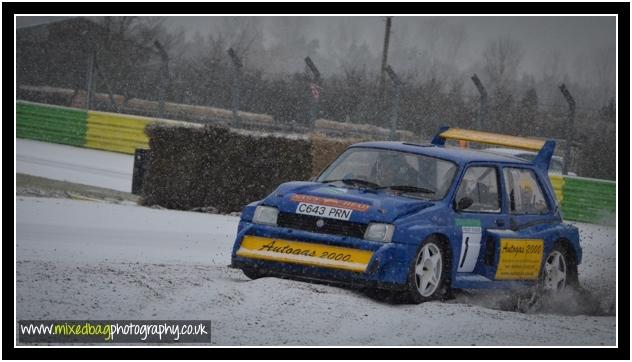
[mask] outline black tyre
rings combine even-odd
[[[432,300],[449,298],[451,289],[450,283],[451,279],[451,264],[448,247],[445,243],[435,238],[431,238],[422,243],[418,249],[416,256],[411,264],[408,280],[408,289],[405,295],[407,301],[417,304]]]
[[[400,293],[393,291],[376,288],[368,288],[363,290],[363,293],[370,298],[380,302],[392,304],[399,304],[400,297]]]
[[[242,270],[245,275],[250,279],[253,280],[265,277],[265,274],[258,270],[259,269],[251,268],[243,268]]]

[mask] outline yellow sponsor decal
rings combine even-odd
[[[500,239],[500,257],[495,278],[498,280],[524,280],[537,279],[539,275],[540,271],[543,254],[543,239]]]
[[[244,238],[236,254],[241,257],[315,266],[328,268],[348,270],[356,272],[364,272],[374,252],[364,250],[332,246],[319,244],[290,241],[281,239],[267,238],[247,235]]]

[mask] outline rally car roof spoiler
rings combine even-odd
[[[554,152],[555,144],[555,140],[541,140],[479,131],[468,130],[444,126],[440,128],[439,132],[432,139],[431,143],[438,146],[444,146],[447,139],[477,142],[486,144],[504,146],[512,148],[524,149],[533,151],[537,151],[537,156],[533,159],[533,164],[537,167],[548,170],[550,162]]]

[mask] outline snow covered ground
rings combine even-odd
[[[234,217],[74,200],[38,198],[16,196],[16,301],[17,319],[212,319],[212,342],[218,345],[580,345],[615,345],[615,316],[528,314],[501,310],[497,306],[498,292],[460,293],[455,300],[414,305],[391,305],[376,301],[358,292],[341,288],[270,278],[249,281],[240,271],[228,268],[238,219]],[[585,261],[580,266],[580,282],[609,308],[615,301],[615,228],[577,223],[581,230]],[[18,158],[23,167],[35,167],[38,163]]]
[[[134,160],[133,156],[124,154],[42,142],[23,139],[16,139],[16,172],[36,176],[45,177],[51,179],[71,182],[107,188],[120,191],[131,192],[132,177]]]

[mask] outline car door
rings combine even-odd
[[[494,230],[488,233],[489,237],[487,241],[489,248],[488,258],[490,262],[485,264],[485,276],[490,279],[509,281],[528,281],[536,280],[540,273],[543,257],[546,253],[546,248],[551,245],[553,234],[548,231],[552,221],[555,221],[555,202],[551,191],[546,191],[542,178],[547,176],[543,173],[539,174],[529,167],[517,165],[507,165],[502,168],[502,185],[504,200],[504,207],[507,211],[508,219],[507,227]]]
[[[541,181],[535,171],[531,168],[514,166],[507,166],[502,169],[509,217],[509,228],[516,231],[540,224],[548,223],[552,222],[554,205],[552,200],[546,194]]]
[[[453,207],[455,211],[455,223],[461,234],[460,250],[456,251],[455,255],[459,255],[456,269],[457,273],[472,273],[481,274],[485,269],[480,265],[486,250],[485,244],[488,229],[504,228],[507,221],[502,209],[500,170],[494,164],[478,163],[473,163],[468,165],[463,174],[453,200]]]

